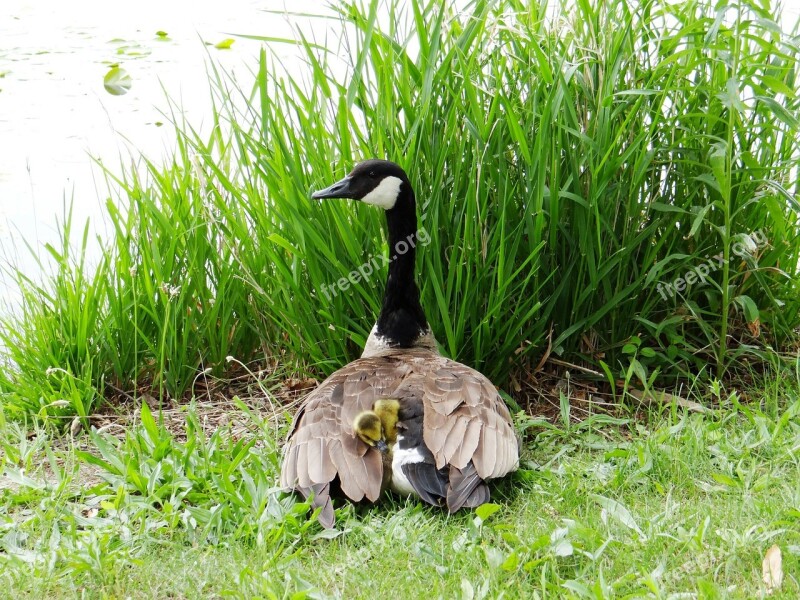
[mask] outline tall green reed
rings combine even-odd
[[[380,211],[349,203],[312,203],[308,191],[342,176],[358,159],[375,156],[396,160],[408,170],[418,197],[420,223],[433,242],[418,250],[419,281],[427,314],[445,353],[479,368],[502,386],[546,352],[603,366],[610,378],[670,381],[690,373],[724,374],[751,360],[765,360],[791,338],[800,321],[798,287],[798,44],[759,3],[695,1],[676,5],[658,0],[561,3],[555,7],[515,0],[475,1],[459,12],[450,0],[338,2],[339,39],[324,48],[298,33],[295,43],[306,66],[285,68],[266,45],[249,86],[211,64],[214,132],[203,136],[172,112],[179,144],[173,160],[165,165],[148,161],[107,174],[120,194],[107,207],[115,232],[99,271],[78,294],[58,290],[50,313],[30,294],[32,316],[6,320],[14,365],[0,377],[3,394],[19,394],[25,381],[38,381],[38,369],[65,364],[100,397],[106,384],[176,396],[188,389],[200,367],[224,373],[227,355],[245,361],[267,356],[309,364],[326,374],[358,355],[379,309],[385,269],[343,292],[331,293],[331,284],[387,248]],[[84,368],[60,354],[39,352],[55,321],[70,321],[88,309],[94,353]],[[687,273],[715,264],[705,278],[687,285]],[[33,385],[26,396],[54,397]],[[59,276],[80,276],[64,263]],[[753,232],[767,241],[754,247]]]
[[[100,347],[103,328],[106,322],[103,299],[108,265],[102,257],[97,265],[87,264],[87,248],[90,242],[88,221],[79,233],[79,247],[72,246],[73,217],[70,208],[60,219],[61,239],[59,246],[45,245],[47,260],[37,260],[41,272],[38,277],[29,276],[18,269],[10,269],[8,274],[19,285],[20,299],[13,313],[4,315],[0,327],[0,346],[2,353],[0,372],[0,401],[7,416],[17,418],[33,415],[52,422],[58,426],[68,425],[72,416],[87,417],[103,398],[106,366]],[[36,250],[30,247],[31,257],[38,257]]]
[[[424,250],[421,268],[423,297],[445,350],[501,378],[529,352],[539,353],[551,325],[554,352],[617,364],[626,360],[621,351],[629,339],[644,339],[642,360],[672,375],[714,367],[718,375],[745,350],[782,344],[797,324],[797,199],[788,185],[798,165],[795,68],[798,46],[759,5],[694,3],[677,7],[662,2],[578,4],[571,11],[562,3],[555,21],[545,20],[545,6],[517,2],[473,3],[467,13],[456,13],[451,3],[431,1],[411,3],[411,20],[377,2],[340,4],[340,15],[347,24],[348,72],[343,78],[329,50],[304,45],[313,83],[286,91],[284,80],[262,60],[254,100],[260,120],[232,113],[230,119],[237,146],[267,165],[261,171],[275,213],[286,219],[281,239],[297,239],[308,279],[292,280],[291,298],[329,282],[380,248],[374,215],[346,206],[348,220],[317,223],[328,208],[308,212],[306,199],[282,199],[341,175],[357,157],[386,156],[408,167],[422,203],[422,226],[436,233],[436,247]],[[673,295],[659,289],[721,251],[723,265],[702,284]],[[294,303],[277,306],[280,328],[310,330],[306,312],[320,306],[317,297],[310,306]],[[731,247],[760,230],[770,243],[733,261]],[[359,311],[361,288],[334,304],[341,324]],[[349,333],[358,349],[370,324],[369,317]],[[332,355],[330,345],[298,350],[321,360]],[[310,230],[332,232],[324,251]],[[289,263],[285,246],[277,244],[273,263]],[[371,294],[371,315],[377,311],[378,288]],[[389,15],[385,29],[377,27],[383,14]]]

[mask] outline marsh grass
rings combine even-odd
[[[115,389],[149,391],[162,399],[184,395],[202,368],[223,375],[229,355],[246,362],[268,355],[328,373],[358,355],[379,308],[384,272],[328,299],[321,291],[373,256],[386,253],[380,212],[347,203],[312,203],[308,191],[342,176],[360,158],[380,155],[407,167],[419,199],[421,224],[434,240],[418,257],[423,304],[444,352],[483,371],[504,388],[510,375],[547,353],[602,369],[610,381],[632,379],[637,386],[666,385],[690,374],[728,376],[755,363],[775,364],[798,324],[798,157],[797,38],[780,30],[773,15],[754,2],[674,4],[656,1],[559,4],[546,19],[546,3],[475,2],[459,13],[448,0],[418,0],[408,3],[337,3],[342,36],[324,47],[299,33],[294,43],[304,56],[306,70],[289,72],[265,48],[250,84],[210,66],[214,131],[202,137],[171,108],[177,136],[176,155],[164,165],[143,158],[106,175],[117,195],[107,203],[113,234],[97,267],[86,269],[84,246],[49,249],[56,275],[36,284],[18,272],[23,298],[21,311],[3,317],[1,386],[5,413],[59,416],[64,400],[81,417]],[[706,282],[667,298],[656,289],[720,252],[725,260]],[[769,243],[739,257],[730,250],[752,232],[763,231]],[[65,241],[75,224],[65,215]]]

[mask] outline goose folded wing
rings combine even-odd
[[[296,415],[289,437],[285,446],[281,472],[281,486],[286,490],[299,489],[306,497],[314,487],[319,491],[336,477],[336,469],[330,455],[329,448],[332,437],[330,432],[334,431],[338,419],[335,408],[326,401],[327,394],[319,394],[322,389],[318,388],[305,401]],[[321,505],[315,499],[314,506]]]
[[[473,463],[470,462],[463,470],[451,465],[449,471],[449,486],[446,499],[448,511],[452,514],[464,507],[474,508],[490,501],[490,493],[487,485],[478,475]]]
[[[477,371],[449,359],[442,359],[444,365],[428,373],[423,383],[424,421],[424,442],[433,454],[438,468],[450,465],[463,470],[472,462],[478,477],[484,479],[499,477],[515,469],[518,464],[518,442],[509,411],[497,391],[488,379]]]
[[[439,506],[443,504],[447,495],[448,483],[447,470],[443,469],[437,470],[435,466],[432,462],[422,461],[424,462],[409,462],[402,465],[401,468],[403,473],[411,485],[423,501],[435,506]]]
[[[379,498],[383,467],[381,457],[377,452],[367,452],[368,446],[354,435],[352,425],[355,416],[362,411],[371,409],[376,399],[395,383],[385,376],[376,382],[376,369],[382,366],[373,359],[360,359],[338,371],[326,380],[305,399],[295,418],[285,447],[281,475],[281,485],[285,490],[297,489],[307,497],[312,492],[317,493],[311,505],[326,507],[328,502],[329,485],[338,476],[341,491],[354,502],[366,498],[372,502]]]

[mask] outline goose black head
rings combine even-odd
[[[311,197],[315,199],[340,198],[352,199],[377,206],[387,211],[393,209],[401,198],[408,195],[410,185],[405,171],[398,165],[389,161],[377,159],[371,159],[360,163],[343,179],[326,188],[313,193]]]
[[[389,349],[418,347],[436,350],[436,343],[421,307],[419,290],[414,279],[416,243],[425,239],[417,229],[416,204],[414,192],[405,171],[395,163],[386,160],[370,159],[358,164],[349,175],[325,189],[312,193],[312,199],[339,198],[353,199],[383,208],[386,216],[389,250],[388,270],[382,306],[376,323],[366,342],[362,356],[372,356]]]

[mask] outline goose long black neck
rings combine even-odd
[[[414,193],[408,181],[403,181],[397,201],[392,209],[386,211],[390,259],[386,284],[381,311],[377,323],[377,334],[385,339],[390,346],[409,347],[428,330],[428,324],[421,306],[419,290],[415,281],[415,268],[416,246],[418,242],[417,233],[416,203]]]

